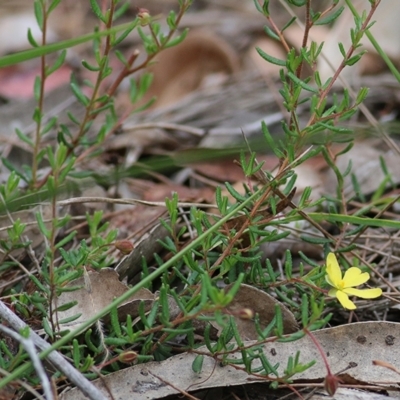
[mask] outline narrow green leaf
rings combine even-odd
[[[60,4],[61,0],[53,0],[50,5],[48,9],[48,14],[49,14]]]
[[[259,359],[267,375],[273,374],[278,377],[279,375],[278,370],[279,364],[277,364],[274,366],[271,364],[265,354],[261,351],[258,352]]]
[[[177,45],[181,43],[186,37],[189,30],[186,28],[179,36],[175,38],[170,40],[165,46],[164,48],[169,48]]]
[[[41,94],[41,78],[40,76],[36,76],[34,83],[34,97],[36,101],[39,101]]]
[[[297,17],[295,16],[291,18],[284,26],[281,30],[281,32],[282,32],[288,28],[296,21]]]
[[[48,318],[43,318],[42,321],[43,328],[46,333],[49,337],[53,339],[54,338],[54,334],[49,322]]]
[[[116,335],[116,336],[120,337],[122,336],[122,332],[118,316],[118,312],[116,308],[113,308],[110,313],[111,320],[111,324]]]
[[[353,133],[353,129],[342,127],[334,126],[334,125],[322,122],[318,122],[318,125],[320,125],[329,130],[336,133],[344,134]]]
[[[175,11],[171,10],[167,18],[167,23],[170,30],[175,30],[177,28],[176,21],[176,15]]]
[[[264,26],[264,31],[267,35],[273,39],[276,39],[274,40],[280,41],[280,39],[278,35],[267,25]]]
[[[113,46],[117,46],[131,33],[135,27],[133,24],[132,26],[127,29],[119,36],[112,41],[112,44]]]
[[[34,147],[34,144],[32,140],[20,130],[17,127],[15,131],[20,140],[28,144],[29,146]]]
[[[46,124],[41,131],[41,136],[46,134],[56,125],[57,121],[57,117],[53,117],[49,119],[49,120]]]
[[[46,71],[46,77],[50,75],[57,70],[64,64],[66,57],[66,49],[62,50],[57,58],[54,63],[52,67],[49,67]]]
[[[58,307],[55,311],[64,311],[68,310],[78,304],[79,303],[75,300],[64,304]]]
[[[240,193],[236,191],[234,187],[228,182],[225,182],[225,186],[226,188],[233,198],[239,202],[247,200],[246,199],[246,197],[241,195]]]
[[[297,77],[296,75],[289,71],[288,70],[287,76],[288,74],[289,78],[293,80],[293,81],[304,89],[310,92],[318,94],[319,93],[318,89],[309,85],[305,82]]]
[[[128,67],[128,61],[121,51],[117,49],[115,50],[115,54],[117,57],[125,67]]]
[[[316,237],[300,236],[301,239],[306,242],[314,244],[324,244],[331,243],[331,239],[324,238],[320,237]]]
[[[43,3],[39,0],[35,0],[34,3],[34,12],[37,23],[41,31],[43,31],[43,20],[44,22],[43,15],[44,14]]]
[[[71,232],[57,243],[55,247],[57,249],[59,249],[64,246],[68,243],[76,236],[77,232],[78,231],[74,231],[72,232]]]
[[[366,52],[366,50],[365,50],[354,56],[350,58],[345,61],[345,65],[350,66],[351,66],[357,63]]]
[[[317,20],[318,21],[314,22],[314,25],[325,25],[330,24],[336,20],[341,14],[345,8],[342,6],[337,9],[337,10],[325,17]]]
[[[73,348],[72,352],[74,364],[76,368],[79,368],[81,356],[79,346],[77,339],[73,339],[72,344],[73,344]]]
[[[32,46],[33,47],[39,47],[39,45],[38,44],[34,38],[32,33],[31,28],[28,28],[28,30],[27,37],[29,42]]]
[[[342,58],[346,58],[346,51],[344,47],[343,43],[339,42],[338,45],[340,51],[342,56],[344,57]]]
[[[256,47],[256,50],[261,57],[265,60],[272,64],[284,67],[286,66],[286,61],[274,57],[266,53],[261,49],[258,47]]]
[[[0,57],[0,68],[16,64],[48,54],[75,46],[93,40],[127,29],[138,24],[137,18],[135,21],[120,25],[104,31],[97,31],[93,33],[80,36],[76,38],[65,40],[28,50]]]
[[[99,19],[104,23],[106,24],[107,23],[107,19],[106,18],[103,14],[100,7],[97,2],[97,0],[90,0],[90,3],[92,10],[98,19]]]
[[[50,292],[49,290],[45,288],[45,286],[41,283],[37,277],[31,274],[32,275],[29,275],[30,280],[36,285],[38,289],[39,289],[44,293],[45,293],[49,294]]]
[[[204,359],[204,355],[197,355],[193,361],[192,366],[193,373],[194,372],[199,374],[200,373],[201,373],[203,365]]]
[[[74,94],[78,101],[86,107],[88,106],[90,102],[89,98],[85,95],[83,93],[77,84],[71,81],[70,86]]]
[[[49,239],[51,234],[51,233],[46,227],[41,213],[37,211],[36,215],[37,223],[38,221],[38,226],[40,231],[45,237]]]

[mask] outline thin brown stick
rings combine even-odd
[[[47,359],[58,369],[88,397],[92,400],[107,400],[103,393],[97,388],[77,370],[72,365],[68,363],[60,353],[54,351],[47,356]],[[19,331],[28,328],[28,325],[17,316],[0,300],[0,318],[7,322],[14,330]],[[50,344],[30,329],[30,337],[37,348],[41,350],[49,349]]]

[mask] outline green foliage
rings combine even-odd
[[[35,135],[30,136],[20,130],[16,131],[19,139],[33,151],[32,164],[19,170],[4,158],[1,163],[11,171],[6,182],[0,186],[1,200],[5,209],[16,203],[16,208],[32,211],[41,235],[45,238],[45,249],[36,273],[28,274],[31,284],[29,294],[18,284],[7,291],[13,308],[17,314],[27,320],[40,321],[52,345],[39,355],[44,359],[54,348],[63,353],[79,371],[92,378],[121,369],[129,357],[140,363],[152,360],[163,361],[177,350],[171,344],[179,338],[183,350],[199,352],[192,363],[193,372],[201,373],[205,349],[222,364],[236,364],[251,374],[263,374],[275,388],[280,382],[290,385],[295,375],[311,367],[315,361],[303,365],[300,351],[288,359],[285,367],[275,363],[261,350],[264,341],[295,341],[326,325],[331,317],[325,306],[325,269],[300,252],[303,263],[295,269],[291,251],[286,249],[279,271],[270,259],[263,260],[261,246],[267,243],[280,242],[291,234],[293,223],[310,223],[320,235],[299,235],[300,240],[320,246],[327,253],[337,242],[319,223],[327,220],[341,229],[346,223],[357,226],[351,232],[343,230],[343,238],[359,233],[366,226],[400,228],[400,222],[366,217],[372,206],[379,205],[381,195],[392,182],[384,160],[380,164],[385,177],[369,206],[353,215],[344,214],[344,178],[351,173],[351,164],[343,174],[336,166],[336,158],[350,150],[354,143],[353,130],[346,124],[366,98],[369,89],[362,87],[353,99],[347,90],[327,101],[333,85],[344,68],[358,62],[364,52],[355,53],[364,34],[368,34],[372,13],[359,16],[348,3],[355,17],[355,25],[350,32],[352,43],[349,49],[338,43],[344,61],[332,77],[323,83],[316,67],[323,46],[313,42],[298,50],[288,48],[285,59],[278,59],[257,48],[258,53],[266,61],[280,67],[282,105],[289,114],[288,121],[282,121],[282,138],[274,137],[264,122],[261,127],[265,142],[277,159],[278,169],[273,175],[265,170],[253,151],[240,153],[240,163],[247,180],[242,192],[228,183],[224,185],[231,198],[225,197],[220,187],[216,191],[217,215],[212,215],[199,208],[182,208],[176,193],[164,202],[169,216],[160,222],[169,235],[160,243],[169,254],[168,261],[155,254],[156,266],[150,268],[143,259],[140,279],[121,296],[73,329],[63,331],[62,324],[72,323],[80,317],[79,313],[60,320],[57,313],[77,306],[75,299],[59,306],[56,300],[63,293],[83,289],[72,281],[88,275],[88,269],[99,270],[115,265],[110,250],[118,238],[118,231],[110,229],[103,212],[96,211],[85,216],[86,237],[82,239],[80,231],[69,231],[70,215],[58,205],[61,196],[67,193],[72,178],[87,176],[88,171],[76,171],[81,157],[97,157],[105,139],[116,131],[121,121],[114,104],[114,96],[121,81],[129,76],[132,113],[140,111],[152,104],[136,105],[146,94],[152,83],[152,75],[145,71],[158,53],[183,41],[188,30],[176,33],[181,19],[191,4],[192,0],[178,0],[179,10],[170,12],[166,18],[167,31],[146,11],[140,11],[136,19],[128,24],[113,25],[127,11],[128,3],[121,5],[119,0],[111,0],[109,9],[104,13],[97,0],[90,0],[91,8],[99,23],[94,33],[50,45],[46,44],[45,25],[62,0],[35,0],[33,4],[37,23],[43,33],[43,44],[38,44],[28,30],[28,40],[33,49],[0,58],[0,66],[12,65],[36,57],[42,57],[42,73],[34,83],[34,96],[37,103],[32,119],[36,125]],[[71,76],[70,91],[80,105],[82,113],[68,112],[70,124],[61,124],[57,117],[47,118],[43,109],[46,79],[62,67],[66,58],[66,48],[91,40],[95,62],[82,61],[82,67],[96,75],[94,82],[83,85],[75,75]],[[264,327],[259,315],[247,314],[254,323],[258,342],[249,348],[241,336],[237,320],[228,307],[238,293],[243,282],[263,289],[291,311],[300,327],[296,333],[286,334],[282,308],[276,303],[272,320]],[[312,188],[306,188],[295,205],[292,201],[297,179],[294,168],[321,153],[337,179],[337,196],[311,202]],[[0,381],[0,388],[18,377],[33,384],[40,384],[28,356],[21,347],[14,354],[0,339],[0,366],[11,374]],[[344,8],[335,0],[326,12],[313,12],[310,0],[286,0],[289,5],[305,8],[307,25],[302,43],[307,43],[309,31],[313,26],[330,24],[339,18]],[[5,260],[13,251],[29,247],[30,241],[24,238],[28,225],[15,218],[0,241]],[[117,308],[143,288],[158,289],[149,309],[141,301],[135,321],[130,314],[121,319]],[[140,67],[134,65],[137,56],[126,57],[117,48],[133,30],[140,36],[147,57]],[[278,40],[284,40],[283,32],[297,20],[292,17],[279,31],[270,12],[269,1],[254,0],[255,7],[269,22],[265,33]],[[121,74],[110,84],[112,51],[121,63]],[[12,270],[20,262],[14,259],[3,261],[0,272]],[[33,203],[47,201],[51,215],[33,207]],[[55,133],[56,145],[44,147],[45,135]],[[347,143],[341,153],[333,155],[330,148],[335,143]],[[310,113],[308,122],[302,124],[299,111],[306,107]],[[195,325],[203,324],[203,341],[198,341]],[[358,197],[362,195],[357,179],[353,175],[353,184]],[[51,66],[44,56],[59,51]],[[212,331],[212,323],[222,328],[216,338]],[[351,251],[357,246],[351,243],[337,251]],[[110,318],[103,326],[99,321],[107,314]],[[140,77],[132,76],[139,68],[144,71]],[[41,164],[48,165],[49,172],[42,173]],[[239,358],[231,357],[233,352],[240,354]],[[309,76],[302,74],[308,66]],[[95,124],[101,117],[101,127]]]

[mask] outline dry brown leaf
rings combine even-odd
[[[133,207],[131,206],[124,209],[116,215],[110,220],[110,229],[118,229],[119,234],[119,238],[124,239],[127,237],[138,237],[142,238],[146,232],[147,232],[156,224],[158,224],[158,219],[166,215],[165,207],[151,207],[142,205],[138,205]],[[130,196],[133,198],[137,198],[137,196]],[[127,198],[129,196],[123,196]]]
[[[227,76],[236,72],[239,70],[239,59],[234,49],[226,42],[215,34],[201,30],[193,30],[188,35],[186,39],[179,45],[163,51],[156,59],[156,63],[151,69],[154,75],[153,83],[147,95],[148,99],[154,96],[158,98],[155,105],[158,107],[169,105],[195,90],[201,85],[205,83],[206,78],[216,74],[221,74]]]
[[[82,314],[79,318],[71,322],[64,324],[60,324],[61,329],[75,329],[112,302],[115,298],[120,296],[125,293],[128,289],[126,285],[120,282],[118,274],[115,270],[109,268],[105,268],[98,271],[89,271],[86,278],[82,277],[69,283],[70,287],[82,286],[82,288],[71,292],[63,292],[57,299],[54,305],[57,308],[73,301],[78,301],[75,306],[65,311],[58,311],[58,321],[78,314]],[[144,301],[146,311],[150,308],[154,298],[154,295],[146,289],[142,288],[133,295],[124,303],[118,309],[118,313],[123,321],[126,317],[127,312],[132,312],[138,309],[138,303]],[[132,316],[137,317],[137,314]]]
[[[254,320],[244,319],[240,317],[242,309],[250,309],[254,314],[258,314],[261,329],[265,329],[275,316],[275,306],[278,305],[282,313],[283,325],[285,334],[296,332],[298,329],[298,324],[291,311],[286,306],[264,291],[246,284],[241,284],[239,289],[233,300],[225,310],[226,313],[232,315],[237,325],[240,336],[244,340],[256,340],[259,336],[256,330]],[[221,332],[222,328],[215,321],[210,323]],[[226,292],[230,290],[233,285],[232,283],[225,288]]]

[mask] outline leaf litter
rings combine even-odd
[[[398,364],[397,354],[394,350],[399,339],[400,323],[371,321],[318,330],[314,334],[324,350],[334,373],[338,375],[344,384],[367,385],[378,390],[396,390],[400,380],[398,372],[375,365],[375,360],[381,360],[394,365]],[[202,389],[229,386],[243,385],[263,382],[263,377],[249,379],[249,375],[240,368],[221,364],[213,356],[205,355],[201,373],[194,373],[191,366],[197,354],[183,353],[172,357],[162,362],[152,362],[131,367],[103,378],[116,398],[128,398],[133,395],[137,400],[157,399],[180,393],[165,381],[186,391],[195,392]],[[313,342],[306,336],[297,341],[283,343],[277,340],[261,345],[262,352],[276,364],[279,364],[278,370],[283,372],[288,358],[301,349],[301,363],[306,363],[316,359],[316,363],[309,369],[295,376],[294,383],[300,383],[305,387],[309,383],[324,379],[326,374],[325,367]],[[63,400],[84,399],[76,388],[60,397]],[[241,353],[237,352],[230,355],[232,359],[241,358]],[[244,347],[251,347],[256,342],[244,342]],[[99,380],[95,382],[101,390],[104,381]],[[195,351],[207,354],[207,349],[200,348]]]
[[[237,49],[241,47],[231,41],[241,38],[243,47],[245,42],[266,46],[255,41],[254,32],[261,33],[263,21],[258,25],[243,25],[243,35],[237,34],[231,39],[228,24],[223,35],[199,32],[186,43],[200,42],[205,47],[189,55],[191,60],[180,65],[180,76],[186,76],[187,85],[182,87],[181,79],[167,74],[168,69],[174,70],[180,53],[168,56],[163,62],[172,64],[167,68],[162,68],[157,94],[162,100],[161,107],[139,115],[123,124],[119,144],[110,140],[107,151],[115,154],[124,149],[133,152],[127,167],[148,154],[167,154],[173,150],[179,155],[182,146],[202,144],[211,147],[222,147],[224,142],[242,142],[242,129],[250,138],[260,133],[260,121],[269,117],[271,132],[278,131],[280,120],[287,117],[275,102],[273,79],[274,71],[244,71]],[[396,370],[399,366],[394,349],[399,339],[399,324],[392,322],[370,321],[350,324],[318,330],[314,334],[324,350],[333,371],[338,374],[343,384],[366,385],[389,391],[397,389],[399,378]],[[246,385],[251,383],[246,372],[228,365],[222,366],[205,349],[199,348],[205,355],[201,373],[194,373],[192,369],[195,354],[183,353],[162,361],[136,365],[102,378],[99,387],[105,382],[115,397],[129,398],[133,395],[138,399],[159,398],[179,393],[174,387],[190,391],[223,386]],[[81,314],[78,319],[62,327],[76,327],[128,289],[122,278],[134,283],[133,278],[139,279],[143,258],[150,263],[161,249],[158,241],[169,235],[159,223],[146,231],[129,255],[121,259],[114,270],[89,271],[90,288],[83,279],[73,282],[83,289],[61,294],[57,300],[57,307],[76,301],[77,305],[69,310],[57,313],[60,320]],[[367,138],[356,145],[351,153],[338,159],[338,168],[345,170],[350,160],[357,162],[352,171],[366,197],[379,190],[380,158],[386,160],[393,180],[384,189],[395,188],[399,183],[396,155],[389,149]],[[326,373],[320,356],[307,336],[298,341],[285,343],[275,339],[262,345],[262,351],[283,369],[288,358],[301,348],[301,361],[305,363],[316,359],[316,364],[308,370],[295,376],[294,382],[305,385],[324,378]],[[376,267],[383,271],[395,270],[399,255],[394,232],[368,231],[356,238],[364,250],[365,258],[379,254]],[[210,167],[198,167],[195,163],[185,162],[190,179],[198,185],[205,183],[197,174],[202,173],[214,184],[184,192],[195,201],[211,202],[209,192],[214,190],[215,184],[226,180],[239,185],[245,179],[238,174],[226,174]],[[276,304],[283,307],[282,303],[261,290],[243,284],[229,310],[233,314],[239,309],[248,307],[258,313],[265,326],[271,321],[262,315]],[[305,172],[298,171],[300,179],[296,187],[312,186],[322,193],[332,193],[331,177],[325,173],[326,165],[314,161]],[[128,314],[134,317],[138,315],[138,306],[141,301],[147,313],[158,296],[144,288],[118,310],[122,319]],[[178,183],[152,183],[144,197],[152,201],[177,190]],[[292,235],[291,240],[299,245],[294,252],[301,250],[313,259],[322,260],[316,248]],[[130,125],[160,123],[175,124],[172,129],[153,127],[134,135],[129,130]],[[43,244],[43,240],[34,227],[25,233],[34,250]],[[8,111],[2,117],[3,137],[13,135],[13,122]],[[22,223],[32,224],[35,209],[28,212],[14,212],[13,219],[21,218]],[[298,323],[288,309],[284,314],[284,321],[289,327],[285,333],[294,331]],[[250,327],[244,323],[240,333],[243,339],[255,338],[254,324]],[[200,26],[205,14],[198,12],[188,16],[188,24]],[[76,388],[60,397],[64,399],[83,399]],[[13,146],[12,160],[19,163],[22,150],[17,146]],[[346,179],[345,194],[350,197],[352,188],[350,174]],[[195,138],[186,132],[190,128],[198,128],[202,134]],[[384,97],[391,97],[394,86],[390,79]],[[353,392],[340,388],[336,396],[351,396]],[[392,58],[400,57],[397,48],[390,44]],[[12,254],[21,259],[27,255],[25,249]],[[309,234],[310,227],[295,226],[298,231]],[[285,252],[280,249],[273,249],[266,257]],[[0,224],[5,231],[10,221],[5,218]],[[380,97],[370,107],[381,108]],[[126,100],[122,94],[118,100],[121,108]],[[213,63],[204,58],[204,54],[212,54]],[[237,22],[244,21],[245,16],[236,14]],[[309,170],[315,174],[311,186]],[[231,358],[240,358],[240,353],[232,353]],[[388,309],[396,312],[396,305],[391,304]],[[205,67],[199,70],[200,61],[205,61]],[[225,25],[216,17],[220,29]],[[102,165],[106,175],[110,166]],[[221,160],[221,169],[226,170],[226,165]],[[266,155],[266,159],[272,163],[272,156]],[[21,107],[17,100],[12,107]],[[251,346],[254,342],[245,342],[245,346]],[[361,205],[353,203],[356,211]],[[176,47],[177,53],[184,49]],[[394,102],[399,100],[393,95]]]

